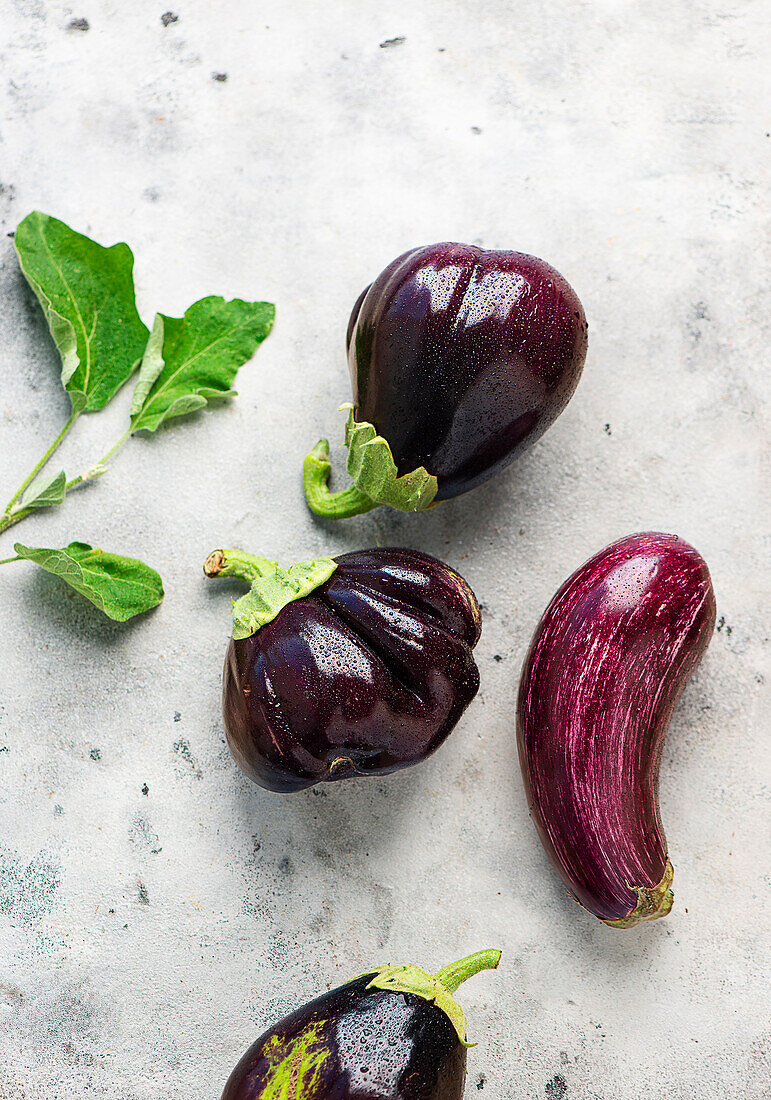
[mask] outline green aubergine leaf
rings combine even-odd
[[[47,474],[40,474],[27,488],[17,502],[11,515],[22,511],[29,511],[59,505],[64,501],[66,490],[66,475],[63,469],[53,475]]]
[[[83,542],[73,542],[63,549],[31,547],[16,542],[14,549],[20,558],[34,562],[44,570],[57,576],[115,621],[123,622],[158,605],[164,597],[162,579],[154,569],[136,559],[106,552]]]
[[[70,397],[73,413],[90,412],[103,408],[134,372],[140,362],[148,337],[148,330],[137,313],[133,276],[133,254],[126,243],[105,247],[68,227],[63,221],[34,211],[19,224],[15,236],[15,245],[22,272],[39,301],[62,361],[61,380]]]
[[[240,367],[251,358],[272,327],[275,311],[274,306],[266,302],[227,301],[221,297],[211,296],[195,302],[180,319],[157,314],[142,362],[131,408],[131,431],[154,431],[166,421],[204,407],[212,400],[234,396],[232,384]]]

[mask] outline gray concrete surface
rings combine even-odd
[[[55,214],[103,241],[130,241],[143,313],[177,313],[206,292],[275,300],[275,332],[241,375],[234,403],[129,445],[105,480],[17,530],[31,543],[58,545],[78,537],[143,557],[163,571],[168,595],[159,611],[121,628],[26,563],[0,571],[0,1098],[215,1099],[240,1052],[280,1012],[375,962],[413,960],[434,967],[484,945],[504,948],[501,971],[472,981],[462,994],[474,1040],[466,1095],[486,1098],[759,1100],[768,1094],[767,1027],[768,777],[767,506],[760,479],[769,347],[767,4],[752,1],[461,3],[178,0],[173,21],[148,0],[0,0],[0,407],[3,493],[11,491],[64,420],[67,407],[41,316],[19,274],[8,234],[32,207]],[[342,345],[349,308],[362,286],[402,249],[447,238],[539,253],[565,273],[583,299],[591,328],[586,375],[565,415],[509,474],[426,516],[377,513],[334,527],[315,522],[303,506],[300,458],[322,433],[341,440],[343,419],[334,409],[349,395]],[[215,545],[234,545],[286,559],[358,548],[380,541],[424,548],[462,570],[485,605],[480,695],[448,743],[425,765],[382,782],[351,782],[285,798],[250,787],[224,745],[218,699],[230,593],[205,587],[200,564]],[[513,744],[515,686],[528,640],[553,590],[588,555],[620,535],[654,527],[688,537],[709,561],[719,599],[718,632],[673,721],[662,764],[662,807],[675,871],[676,907],[670,918],[627,934],[606,929],[568,900],[529,823]],[[121,430],[129,393],[102,415],[82,421],[62,452],[68,471],[90,463]]]

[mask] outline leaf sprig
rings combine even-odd
[[[61,549],[29,547],[17,542],[14,547],[19,560],[30,560],[46,571],[61,578],[71,587],[88,599],[111,619],[122,622],[159,604],[164,596],[162,579],[156,571],[137,559],[109,553],[83,542],[74,542]]]
[[[150,331],[137,311],[133,274],[134,255],[124,242],[106,248],[49,215],[33,212],[16,228],[15,245],[22,273],[37,297],[61,360],[61,382],[71,400],[71,415],[60,432],[12,496],[0,516],[0,534],[38,509],[62,505],[68,492],[104,474],[112,458],[135,431],[154,432],[167,421],[206,407],[211,401],[231,398],[236,374],[271,330],[275,311],[272,304],[209,296],[193,304],[180,319],[158,313]],[[164,596],[159,574],[135,559],[109,554],[78,541],[63,549],[30,548],[16,543],[16,556],[0,560],[0,564],[27,559],[56,574],[119,622],[157,605]],[[101,410],[139,370],[127,429],[99,461],[69,480],[63,469],[53,475],[41,473],[82,414]]]

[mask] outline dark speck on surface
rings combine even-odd
[[[89,31],[90,27],[89,21],[84,18],[75,18],[70,21],[67,27],[67,31],[74,31],[85,32]]]
[[[726,636],[730,636],[732,633],[732,627],[726,623],[724,616],[720,616],[716,626],[716,631],[719,633],[725,631]]]
[[[611,437],[612,433],[611,427],[609,423],[604,424],[604,430],[607,435]]]
[[[544,1089],[549,1100],[563,1100],[567,1093],[567,1085],[563,1075],[557,1074],[549,1080]]]
[[[471,132],[476,135],[480,135],[483,132],[481,128],[477,126],[471,126]]]
[[[211,75],[212,80],[216,82],[225,83],[228,79],[228,74],[225,72],[213,72]]]
[[[167,27],[172,24],[177,22],[179,20],[179,16],[177,14],[170,11],[166,11],[161,17],[161,21],[164,27]]]
[[[6,983],[0,983],[0,1002],[9,1005],[21,1005],[24,1000],[24,994],[16,987]]]
[[[476,1085],[477,1090],[481,1090],[485,1088],[486,1080],[484,1074],[480,1074],[477,1080]]]
[[[174,722],[179,722],[181,719],[181,713],[177,711],[174,714],[174,719],[173,717]]]
[[[292,860],[288,855],[282,858],[279,864],[279,871],[286,876],[292,874],[294,870]]]
[[[385,40],[379,44],[379,48],[383,49],[396,47],[404,43],[406,40],[406,36],[398,36],[393,38]]]
[[[140,904],[149,905],[150,903],[148,890],[145,884],[139,879],[138,886],[138,899]]]
[[[90,758],[95,761],[101,760],[101,750],[98,748],[92,748],[90,751]]]
[[[192,752],[189,742],[183,738],[179,738],[173,745],[173,749],[176,755],[186,762],[190,767],[196,779],[201,779],[203,774]]]
[[[493,657],[494,660],[499,663],[504,659],[502,655],[498,654],[494,654]]]
[[[55,816],[62,816],[64,813],[64,807],[59,804],[55,804],[53,810]]]
[[[141,793],[145,796],[149,796],[149,787],[147,783],[144,783],[141,789]]]

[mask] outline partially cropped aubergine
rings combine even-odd
[[[223,713],[228,742],[236,761],[253,781],[268,789],[283,792],[297,791],[322,781],[389,773],[423,760],[445,740],[478,690],[479,676],[472,652],[481,630],[479,606],[469,586],[454,570],[431,556],[410,549],[378,548],[300,563],[284,570],[274,562],[232,550],[214,551],[205,564],[206,576],[236,577],[251,583],[251,591],[235,603],[233,636],[227,651],[223,681]]]
[[[641,532],[607,546],[572,575],[553,598],[536,631],[522,672],[517,715],[519,753],[530,811],[544,846],[574,899],[610,926],[626,928],[667,914],[671,910],[673,874],[658,805],[659,766],[667,727],[675,704],[710,640],[715,622],[715,599],[707,565],[694,548],[675,535]]]
[[[463,494],[506,467],[519,452],[537,440],[565,407],[579,382],[587,350],[587,325],[582,305],[572,287],[552,266],[534,256],[455,243],[442,243],[413,249],[397,258],[367,287],[356,302],[348,325],[347,350],[353,391],[345,437],[352,487],[333,494],[327,488],[330,470],[328,441],[322,440],[304,461],[304,482],[308,505],[319,515],[340,519],[385,504],[408,512]]]
[[[413,965],[380,967],[322,995],[275,1024],[253,1044],[233,1070],[221,1100],[462,1100],[466,1073],[466,1017],[452,995],[467,977],[498,965],[501,952],[487,949],[431,974]]]

